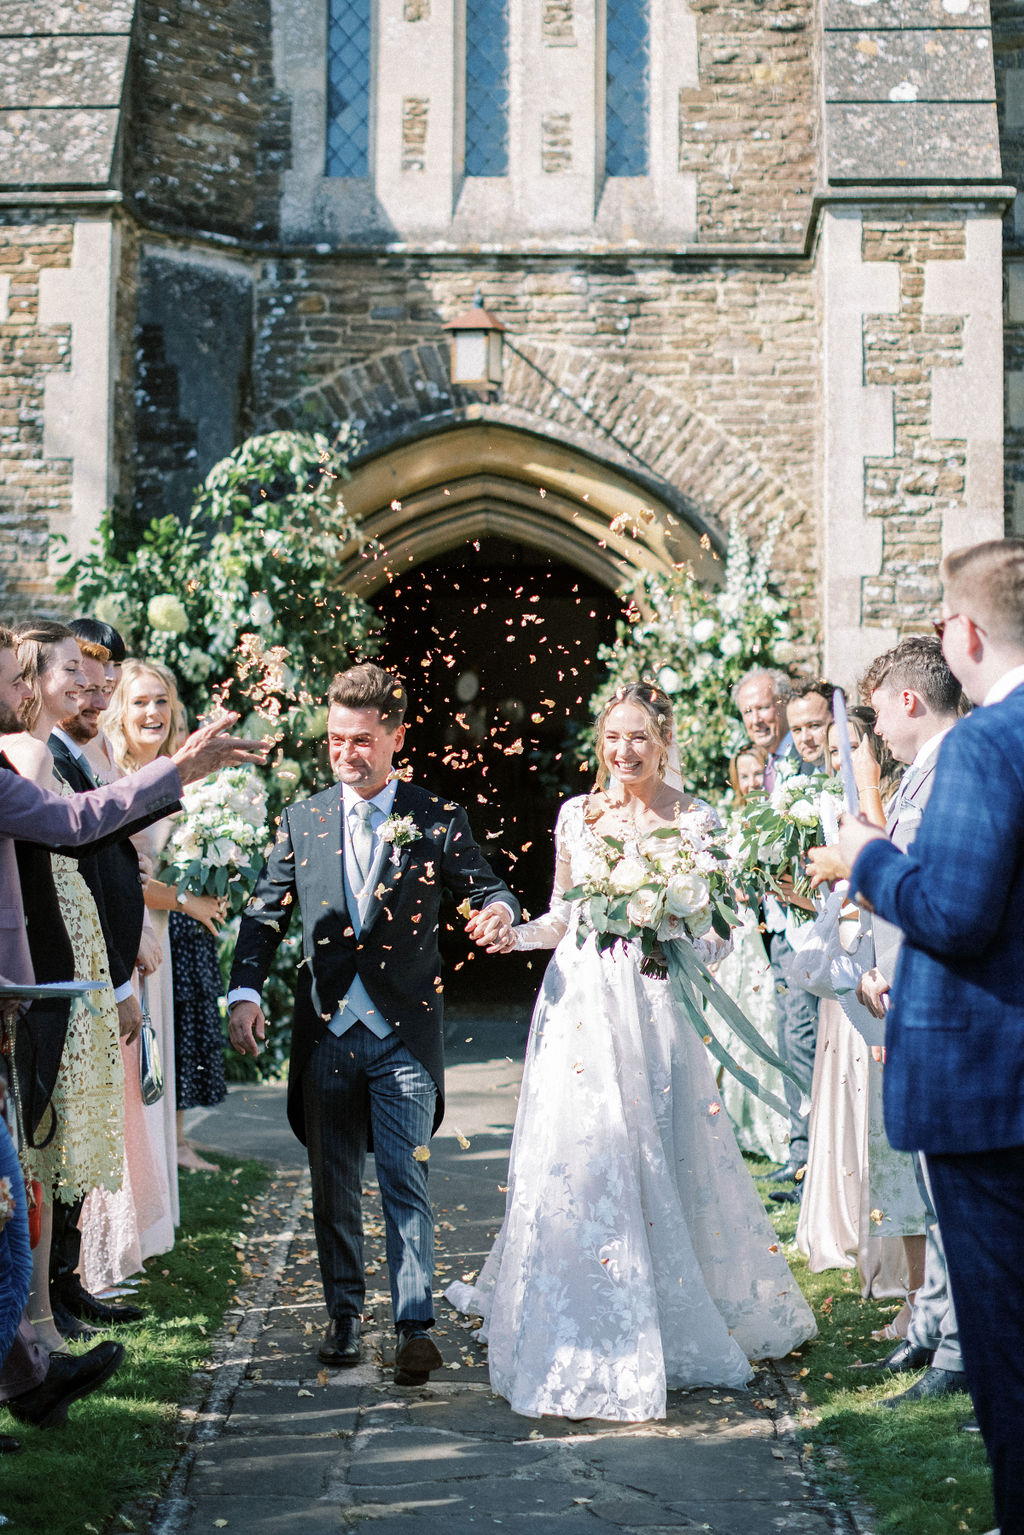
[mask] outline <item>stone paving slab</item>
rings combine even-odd
[[[517,1416],[489,1387],[485,1350],[469,1323],[439,1298],[435,1335],[447,1363],[423,1388],[397,1388],[392,1380],[393,1346],[380,1206],[370,1162],[364,1187],[369,1277],[362,1362],[357,1369],[332,1371],[319,1366],[315,1351],[326,1322],[308,1207],[308,1185],[291,1169],[288,1199],[271,1192],[248,1239],[255,1279],[232,1326],[230,1389],[218,1393],[216,1364],[207,1406],[195,1414],[194,1434],[150,1535],[199,1535],[216,1528],[258,1535],[340,1535],[366,1527],[374,1535],[459,1535],[499,1529],[550,1535],[646,1535],[698,1529],[713,1535],[849,1535],[855,1525],[808,1482],[785,1424],[770,1408],[787,1400],[783,1379],[772,1369],[760,1370],[751,1391],[670,1392],[666,1420],[640,1425]],[[475,1274],[500,1223],[517,1073],[498,1045],[492,1062],[480,1059],[449,1069],[449,1120],[471,1144],[466,1151],[452,1132],[433,1142],[431,1182],[438,1227],[439,1292],[450,1277]],[[245,1147],[231,1147],[231,1113],[220,1128],[209,1113],[203,1121],[202,1143],[254,1155],[254,1104],[246,1099],[232,1123],[244,1133]],[[283,1113],[283,1094],[262,1088],[257,1106],[262,1119]],[[287,1164],[275,1130],[268,1161]]]

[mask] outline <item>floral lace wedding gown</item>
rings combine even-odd
[[[667,981],[641,975],[638,950],[622,942],[599,954],[592,934],[577,948],[578,908],[561,897],[578,880],[590,838],[582,797],[564,804],[556,825],[557,868],[551,911],[518,931],[522,948],[556,947],[535,1007],[512,1146],[505,1220],[476,1283],[454,1283],[445,1294],[461,1312],[483,1316],[492,1385],[520,1415],[638,1421],[665,1416],[667,1387],[743,1387],[751,1377],[749,1359],[783,1356],[815,1334],[815,1322],[785,1262],[719,1100],[709,1057],[691,1025],[674,1010]],[[717,941],[697,940],[698,953],[713,959]]]

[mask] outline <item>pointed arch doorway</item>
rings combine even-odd
[[[612,639],[624,606],[615,592],[575,566],[505,537],[484,537],[459,546],[408,570],[370,598],[380,617],[381,661],[403,674],[410,696],[409,725],[403,759],[411,765],[416,780],[465,805],[476,837],[495,868],[534,915],[547,908],[553,872],[553,828],[559,805],[571,793],[583,792],[593,782],[588,768],[582,769],[573,750],[574,736],[589,714],[589,701],[602,671],[597,649]],[[544,955],[491,958],[478,951],[468,961],[460,921],[450,912],[456,931],[443,938],[448,1003],[468,1007],[498,996],[525,1009],[531,1001],[546,962]]]

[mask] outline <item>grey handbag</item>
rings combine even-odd
[[[165,1086],[163,1069],[158,1041],[149,1011],[147,981],[144,977],[141,982],[141,1007],[143,1018],[139,1038],[140,1086],[143,1103],[148,1106],[156,1104],[162,1098]]]

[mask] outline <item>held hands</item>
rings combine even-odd
[[[259,1005],[250,1001],[238,1001],[231,1008],[229,1023],[229,1039],[232,1046],[239,1054],[257,1057],[260,1053],[260,1048],[266,1037],[266,1019]]]
[[[498,903],[471,914],[466,923],[466,935],[489,953],[507,953],[516,948],[511,919],[508,909]]]
[[[190,735],[171,759],[176,764],[183,784],[200,780],[226,766],[251,763],[264,764],[271,743],[230,736],[224,733],[240,718],[236,712],[225,712],[213,718]]]

